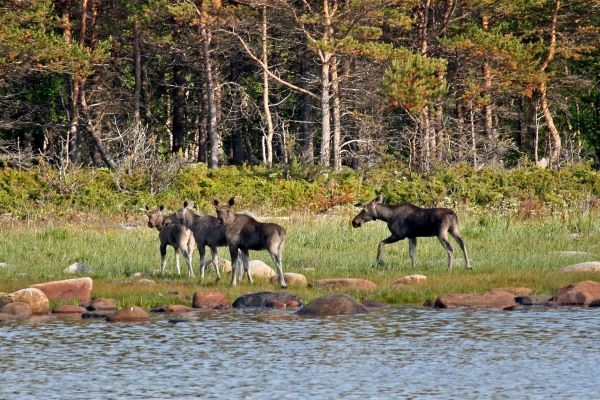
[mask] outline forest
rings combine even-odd
[[[345,167],[367,170],[389,161],[423,174],[435,168],[463,164],[477,168],[492,166],[509,168],[528,163],[559,170],[563,164],[600,159],[600,0],[211,0],[1,0],[0,5],[0,164],[22,168],[44,162],[60,168],[79,166],[125,171],[160,168],[172,159],[205,164],[211,170],[225,165],[314,166],[335,170]]]

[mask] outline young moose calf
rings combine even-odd
[[[379,196],[370,202],[356,204],[357,207],[363,207],[362,211],[352,220],[352,227],[359,228],[363,223],[373,220],[380,220],[386,222],[391,235],[387,238],[379,242],[376,262],[377,266],[382,264],[382,253],[384,245],[396,242],[405,238],[409,238],[409,253],[413,269],[416,263],[415,257],[417,244],[417,237],[427,237],[436,236],[448,254],[448,271],[452,270],[453,247],[448,240],[448,232],[454,238],[459,245],[464,255],[466,268],[471,269],[465,244],[460,234],[457,215],[451,210],[447,208],[421,208],[411,204],[389,205],[383,204],[383,195]]]
[[[201,278],[204,279],[206,266],[207,266],[206,257],[206,252],[205,247],[208,246],[211,250],[211,261],[215,268],[218,280],[221,279],[218,263],[217,246],[224,246],[228,244],[221,224],[217,218],[213,216],[196,213],[186,201],[177,214],[178,221],[192,231],[200,256],[200,260]]]
[[[184,258],[188,264],[189,276],[194,277],[192,262],[192,255],[195,245],[193,234],[187,227],[178,223],[176,215],[166,216],[163,213],[165,207],[161,205],[157,210],[151,210],[146,205],[146,212],[148,219],[147,227],[155,228],[159,231],[161,262],[161,274],[164,274],[166,260],[167,246],[169,245],[173,247],[175,251],[175,262],[178,275],[181,275],[179,257],[180,250],[183,254]]]
[[[275,264],[277,269],[279,284],[282,289],[287,287],[284,279],[282,267],[282,255],[284,247],[286,232],[284,228],[278,224],[257,222],[254,218],[245,214],[232,213],[231,208],[234,204],[234,199],[232,196],[226,205],[220,205],[217,200],[212,200],[216,210],[217,218],[222,222],[230,253],[232,265],[232,286],[236,285],[240,267],[238,255],[242,258],[244,273],[248,275],[249,282],[253,283],[249,268],[249,250],[267,250]]]

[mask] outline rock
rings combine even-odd
[[[427,276],[418,274],[414,274],[412,275],[408,275],[401,277],[391,283],[395,286],[403,285],[407,285],[423,283],[427,281]]]
[[[562,268],[562,271],[567,272],[600,272],[600,261],[588,261],[566,266]]]
[[[36,288],[41,290],[45,293],[49,300],[63,302],[74,300],[77,300],[79,305],[86,307],[90,304],[92,292],[93,283],[92,279],[88,277],[79,278],[55,281],[48,282],[31,285],[32,288]]]
[[[374,290],[377,286],[374,282],[367,280],[363,279],[351,278],[334,278],[330,279],[323,279],[315,281],[311,286],[322,289],[336,290],[339,289],[346,289],[351,288],[364,291],[369,291]]]
[[[561,256],[569,257],[576,256],[585,256],[589,255],[589,253],[585,251],[558,251],[552,253]]]
[[[104,313],[85,312],[81,315],[82,319],[104,319],[106,320],[108,315]]]
[[[48,314],[50,310],[49,307],[49,301],[47,297],[44,292],[39,289],[35,288],[26,288],[12,293],[12,297],[15,302],[23,302],[27,303],[31,306],[32,314],[37,315]]]
[[[15,316],[10,314],[2,313],[0,311],[0,322],[12,321],[17,319],[18,317]]]
[[[303,304],[302,300],[296,296],[286,292],[260,292],[256,293],[246,294],[239,297],[234,301],[233,306],[235,308],[280,308],[295,307],[293,308],[301,307]]]
[[[86,273],[92,272],[90,268],[84,264],[76,262],[70,265],[63,270],[64,273],[73,274],[78,274],[80,275]]]
[[[63,304],[64,305],[60,305],[51,311],[53,312],[51,313],[58,314],[77,314],[81,315],[87,312],[87,309],[83,307],[75,305]]]
[[[154,312],[175,313],[183,313],[193,311],[191,307],[183,305],[178,304],[174,304],[172,305],[164,305],[155,307],[150,311]]]
[[[90,311],[117,311],[118,307],[116,300],[112,299],[104,298],[100,298],[98,299],[94,299],[87,308]]]
[[[31,307],[28,303],[20,302],[13,302],[7,304],[0,308],[0,313],[7,314],[16,317],[23,318],[27,318],[32,315],[32,311]]]
[[[107,321],[112,322],[146,322],[149,318],[149,314],[140,307],[136,306],[120,310],[111,315],[107,316]]]
[[[304,316],[325,316],[346,315],[350,315],[369,312],[369,309],[348,295],[342,294],[337,294],[321,297],[316,299],[312,302],[296,312],[297,315]]]
[[[534,296],[524,295],[515,297],[515,301],[519,304],[526,306],[543,305],[549,305],[553,296],[547,295],[540,295]]]
[[[594,304],[600,300],[600,282],[590,281],[584,281],[569,285],[558,290],[557,294],[550,300],[560,305],[587,305]]]
[[[4,305],[15,302],[11,294],[2,292],[0,292],[0,310]]]
[[[270,279],[277,275],[273,268],[261,260],[249,260],[249,268],[252,278],[266,279]],[[229,263],[224,263],[224,271],[231,274],[231,262],[227,262]]]
[[[284,280],[288,286],[301,287],[307,287],[308,283],[306,278],[303,274],[287,272],[284,275]],[[278,279],[277,275],[275,275],[270,279],[271,283],[278,283]]]
[[[193,308],[206,309],[226,309],[231,308],[231,304],[229,300],[226,295],[222,292],[213,290],[214,291],[210,291],[196,292],[193,294],[192,305]]]
[[[439,308],[475,307],[480,308],[507,308],[516,307],[516,303],[514,295],[508,292],[499,290],[492,291],[480,294],[453,294],[443,295],[437,298],[433,304],[434,307]]]
[[[526,296],[530,295],[533,291],[532,289],[524,287],[504,287],[502,288],[496,288],[492,290],[492,292],[497,291],[501,291],[510,293],[514,296]]]
[[[364,300],[360,302],[362,303],[361,304],[368,308],[385,308],[390,306],[388,304],[372,300]]]

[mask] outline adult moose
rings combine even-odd
[[[448,254],[448,271],[452,271],[453,249],[448,239],[448,232],[454,238],[459,245],[464,255],[466,268],[471,269],[465,244],[460,235],[457,215],[449,208],[421,208],[412,204],[388,205],[383,204],[383,196],[380,195],[370,202],[356,204],[357,207],[362,207],[361,211],[352,221],[352,226],[356,228],[361,227],[363,223],[375,220],[380,220],[386,222],[391,235],[387,238],[379,242],[376,264],[381,266],[383,247],[387,244],[394,243],[405,238],[409,238],[409,253],[413,269],[416,263],[415,259],[417,243],[417,237],[431,237],[436,236]]]
[[[234,197],[231,197],[227,203],[222,205],[216,200],[212,200],[216,210],[217,218],[222,222],[230,253],[232,265],[232,285],[236,286],[239,273],[240,256],[243,264],[244,272],[248,277],[249,282],[253,283],[249,267],[249,250],[267,250],[275,264],[277,269],[279,284],[282,289],[287,287],[283,274],[282,263],[282,256],[285,242],[286,230],[280,225],[273,223],[267,223],[259,222],[252,217],[245,214],[235,213],[230,209],[234,204]]]

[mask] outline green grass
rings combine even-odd
[[[411,268],[407,240],[386,246],[383,257],[385,265],[379,269],[373,266],[379,241],[389,234],[383,222],[371,222],[358,229],[352,229],[349,222],[356,210],[347,207],[328,215],[304,215],[287,219],[271,219],[286,227],[288,233],[284,258],[284,271],[304,274],[309,281],[326,278],[347,277],[369,279],[379,286],[374,292],[364,293],[351,290],[346,293],[360,299],[368,298],[389,303],[418,304],[446,293],[482,292],[499,287],[529,287],[537,294],[552,294],[560,287],[585,279],[600,280],[600,273],[567,273],[560,271],[563,266],[584,261],[594,261],[600,259],[600,224],[593,216],[584,213],[567,217],[560,215],[520,221],[513,217],[494,218],[487,215],[474,215],[466,211],[459,212],[463,237],[467,245],[474,271],[466,271],[460,249],[456,246],[453,272],[446,271],[446,255],[436,238],[418,238],[417,268]],[[225,291],[232,301],[241,294],[266,290],[278,290],[275,284],[258,281],[251,287],[246,281],[232,289],[227,277],[216,283],[214,271],[209,271],[204,283],[198,278],[188,280],[186,263],[181,257],[182,277],[175,274],[172,251],[170,247],[166,277],[158,274],[160,261],[157,232],[146,227],[142,213],[134,225],[126,227],[113,220],[53,221],[20,222],[6,221],[0,225],[0,276],[0,292],[11,292],[43,281],[73,278],[62,271],[71,263],[80,262],[93,268],[94,297],[115,297],[121,306],[137,305],[146,308],[167,303],[189,304],[194,291],[210,288]],[[428,281],[420,285],[397,287],[391,283],[402,276],[415,273],[427,275]],[[318,288],[288,288],[307,302],[328,293]],[[157,283],[148,285],[131,276],[139,271]],[[272,264],[267,252],[253,252],[250,256]],[[195,272],[199,276],[197,251],[194,255]],[[588,254],[563,255],[563,251],[584,252]],[[228,258],[227,249],[221,247],[219,255]]]

